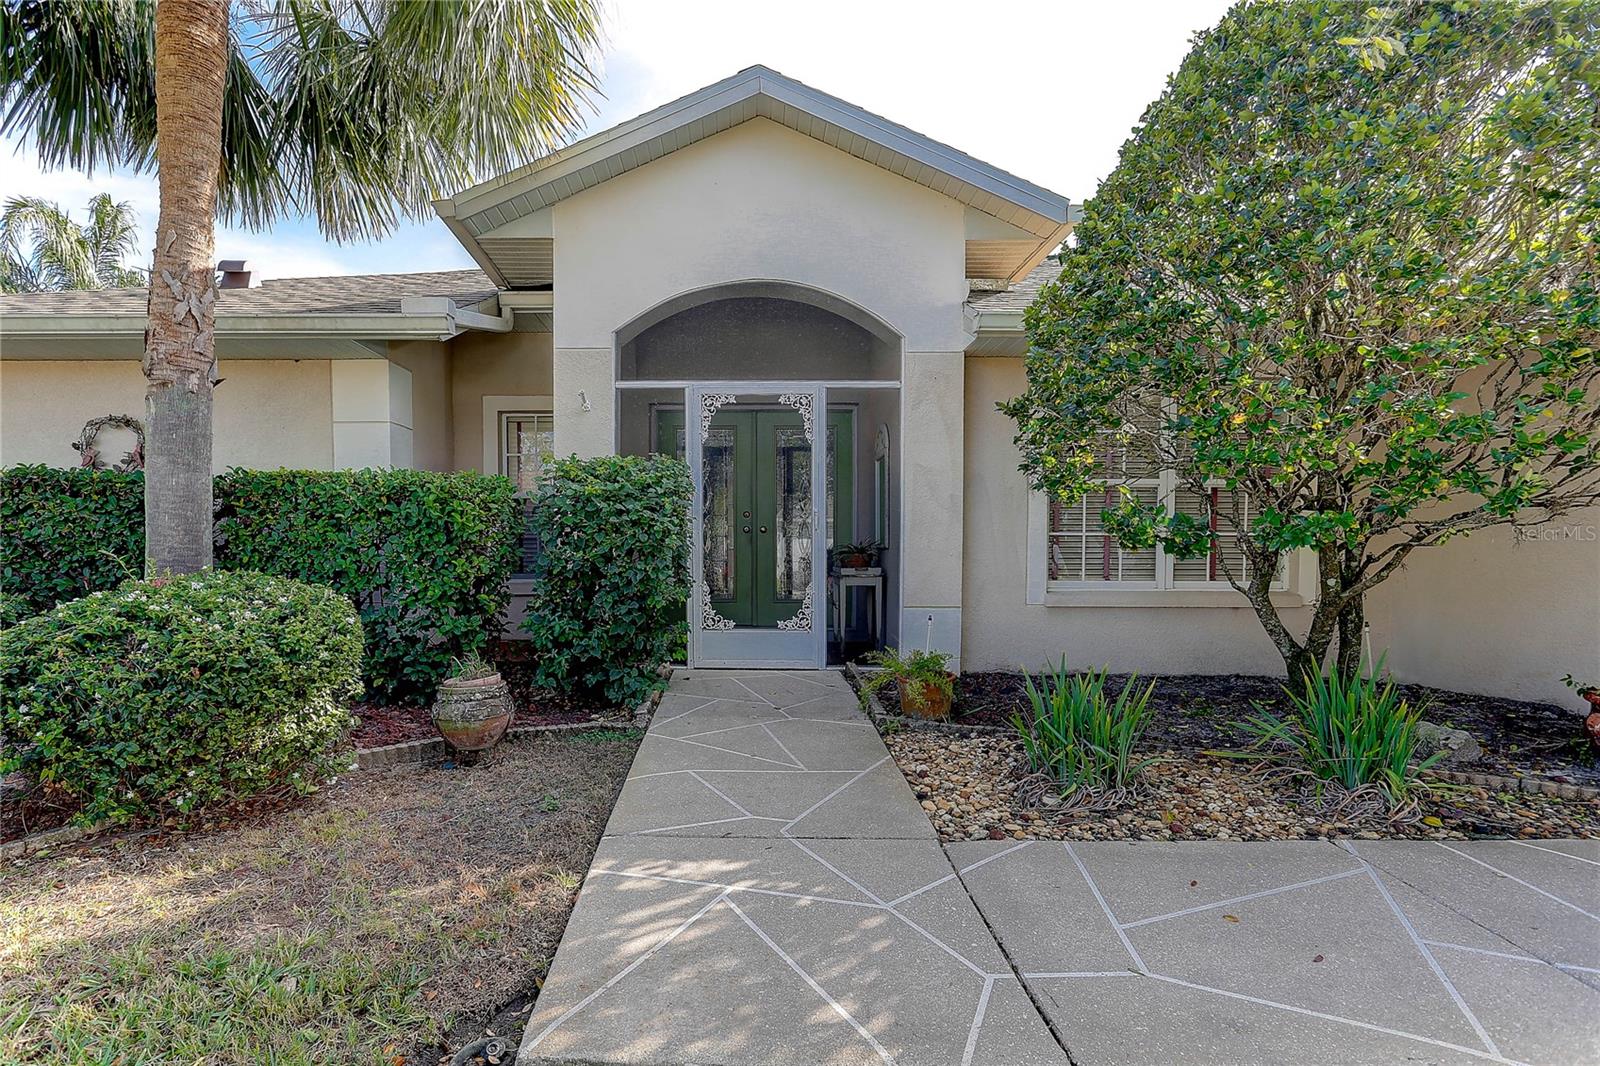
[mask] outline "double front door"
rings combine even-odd
[[[812,571],[812,454],[799,411],[777,406],[741,405],[723,407],[714,413],[702,441],[702,573],[715,614],[739,627],[772,627],[795,616],[810,587]],[[829,547],[852,539],[854,488],[852,409],[829,410],[826,420],[827,453],[825,462],[826,540]],[[684,412],[674,409],[656,412],[655,451],[684,459],[686,455]]]

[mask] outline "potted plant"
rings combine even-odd
[[[832,551],[835,564],[843,569],[862,569],[877,566],[881,556],[882,546],[877,540],[849,543],[838,546]]]
[[[869,677],[864,684],[865,693],[875,692],[891,682],[895,683],[898,691],[900,711],[903,715],[942,720],[949,719],[954,690],[954,675],[947,669],[951,655],[942,652],[916,651],[906,654],[890,649],[867,654],[864,660],[882,668],[880,672]]]
[[[431,713],[432,720],[441,735],[456,752],[471,758],[492,747],[502,738],[511,720],[513,707],[508,686],[496,669],[475,654],[453,660],[451,674],[440,685]]]
[[[1563,677],[1563,682],[1591,705],[1585,720],[1585,729],[1591,745],[1596,751],[1600,753],[1600,685],[1578,681],[1569,674]]]

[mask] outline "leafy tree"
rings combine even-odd
[[[102,192],[91,198],[88,205],[89,221],[85,226],[78,223],[57,204],[37,197],[16,197],[6,200],[0,217],[0,292],[30,292],[144,285],[146,279],[140,271],[123,266],[124,260],[137,249],[137,219],[131,205]]]
[[[118,167],[157,172],[160,189],[144,367],[147,378],[147,568],[153,572],[189,572],[211,564],[211,461],[215,302],[214,225],[218,216],[261,228],[286,215],[312,214],[325,235],[340,240],[378,237],[393,231],[401,216],[425,217],[431,198],[487,172],[501,172],[547,150],[577,126],[581,107],[595,86],[589,63],[599,37],[596,0],[261,0],[233,7],[220,0],[10,0],[0,8],[0,133],[30,134],[45,166]]]
[[[1221,556],[1227,580],[1246,596],[1294,677],[1322,663],[1336,641],[1341,671],[1357,670],[1365,594],[1396,572],[1413,552],[1489,526],[1542,521],[1600,501],[1600,304],[1595,263],[1600,224],[1600,7],[1593,0],[1525,4],[1405,3],[1379,9],[1340,3],[1241,4],[1203,35],[1144,117],[1063,255],[1063,270],[1029,311],[1028,390],[1001,408],[1016,420],[1024,470],[1036,486],[1068,501],[1102,489],[1106,448],[1171,470],[1189,509],[1137,500],[1127,490],[1105,514],[1111,533],[1128,548],[1162,544],[1179,558],[1207,554],[1220,534],[1238,533],[1241,553]],[[1304,548],[1315,557],[1318,593],[1306,631],[1291,631],[1268,592],[1288,554]]]

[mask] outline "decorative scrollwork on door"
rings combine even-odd
[[[799,412],[802,419],[805,437],[808,442],[814,443],[815,439],[814,434],[813,396],[810,392],[799,394],[783,394],[778,397],[780,403],[793,408]]]
[[[813,600],[813,591],[808,587],[800,607],[795,615],[790,618],[780,620],[775,624],[779,630],[792,631],[808,631],[812,628]]]
[[[709,631],[722,631],[734,629],[735,621],[719,615],[712,604],[710,587],[703,579],[699,584],[699,594],[701,609],[701,629]]]
[[[721,407],[736,401],[738,397],[734,394],[720,393],[702,394],[701,401],[701,434],[702,440],[708,435],[712,421],[716,413]]]

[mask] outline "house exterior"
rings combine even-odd
[[[1050,506],[1019,475],[1011,425],[994,407],[1024,389],[1022,311],[1055,267],[1046,257],[1070,232],[1076,209],[1062,196],[759,66],[435,204],[481,270],[273,281],[222,291],[217,319],[216,466],[471,469],[502,473],[531,488],[543,454],[673,453],[698,473],[690,655],[701,665],[822,665],[836,593],[822,564],[830,544],[880,539],[882,637],[889,645],[950,651],[963,669],[1029,668],[1066,654],[1073,663],[1147,672],[1277,672],[1282,665],[1248,606],[1209,563],[1121,550],[1098,532],[1098,505]],[[1562,674],[1596,672],[1600,661],[1600,514],[1519,537],[1502,528],[1426,551],[1371,597],[1372,644],[1401,678],[1457,689],[1560,700]],[[0,297],[0,462],[77,465],[70,443],[88,418],[141,410],[142,289]],[[1314,593],[1312,567],[1292,559],[1278,589],[1292,625]],[[852,593],[851,618],[868,615],[865,593]]]

